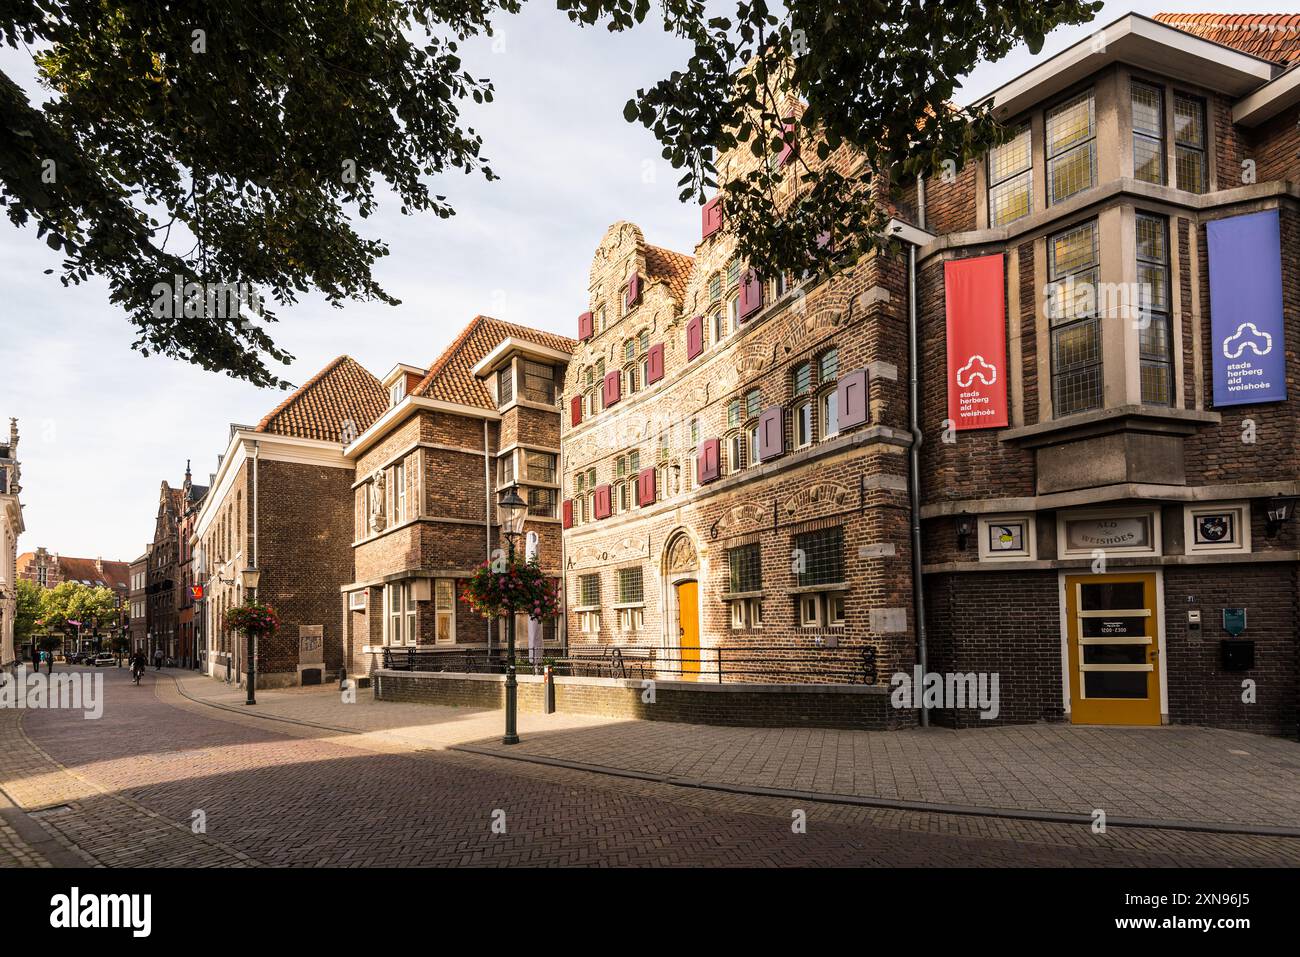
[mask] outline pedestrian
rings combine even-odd
[[[50,651],[46,651],[45,656],[47,668],[47,675],[52,675],[53,653]]]
[[[155,651],[155,669],[160,671],[163,663],[163,655],[161,649]]]

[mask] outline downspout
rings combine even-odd
[[[923,591],[920,474],[920,454],[923,441],[923,432],[920,426],[919,393],[919,338],[917,296],[917,269],[916,244],[908,244],[909,413],[912,442],[909,452],[910,478],[909,485],[913,597],[917,639],[917,660],[922,676],[928,673],[928,657],[925,600]],[[918,175],[917,188],[917,224],[922,230],[926,227],[924,178]],[[923,705],[920,716],[921,727],[928,727],[930,723],[927,709]]]
[[[485,560],[490,562],[492,558],[492,537],[491,533],[492,501],[491,460],[490,453],[489,422],[485,417],[483,421],[484,443],[485,512]],[[487,628],[487,651],[490,658],[492,647],[492,625],[489,621]]]

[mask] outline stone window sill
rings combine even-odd
[[[1086,412],[1025,426],[1000,430],[997,435],[1000,441],[1028,448],[1058,443],[1062,441],[1122,431],[1137,431],[1187,435],[1194,434],[1199,427],[1221,423],[1220,413],[1154,406],[1125,405]]]

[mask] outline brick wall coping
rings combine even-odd
[[[706,682],[655,679],[655,687],[659,690],[673,690],[728,694],[741,693],[888,695],[891,690],[888,685],[788,683]],[[379,669],[372,676],[433,681],[441,680],[476,681],[501,684],[505,683],[505,675],[475,673],[427,672]],[[554,680],[557,685],[608,687],[620,687],[641,690],[643,679],[556,676]],[[522,684],[541,684],[544,680],[544,676],[519,673],[516,680]]]
[[[978,514],[1056,509],[1124,500],[1145,500],[1155,502],[1195,502],[1282,496],[1300,496],[1300,481],[1178,486],[1137,483],[1122,483],[1094,488],[1034,496],[946,501],[923,506],[920,513],[923,519],[957,515],[963,512]]]

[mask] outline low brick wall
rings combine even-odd
[[[915,712],[891,707],[887,687],[859,685],[767,684],[713,684],[677,681],[655,681],[653,703],[644,700],[647,693],[641,680],[604,678],[556,677],[555,682],[556,711],[645,720],[750,727],[803,727],[884,730],[915,725]],[[371,674],[373,694],[379,700],[484,708],[503,708],[505,676],[380,670]],[[532,675],[518,675],[518,705],[521,712],[544,712],[545,679]]]

